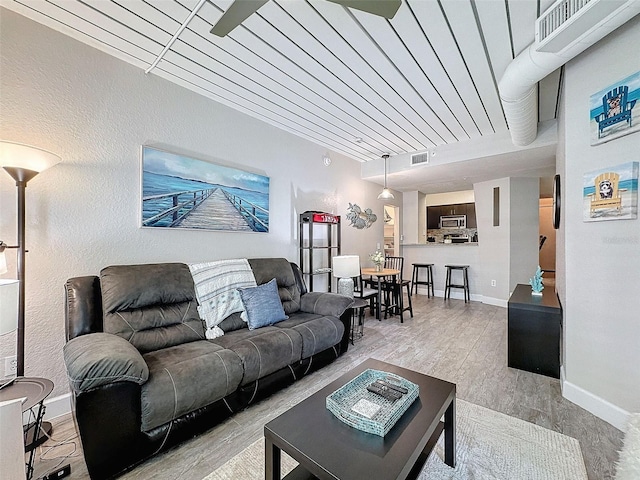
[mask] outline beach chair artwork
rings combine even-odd
[[[613,126],[621,122],[626,122],[631,129],[632,124],[632,110],[636,104],[636,100],[628,100],[628,96],[629,90],[628,86],[624,85],[615,88],[607,92],[602,98],[602,104],[603,112],[595,117],[595,120],[598,124],[598,138],[601,138],[603,133],[606,128]]]
[[[591,195],[592,197],[590,205],[591,214],[592,213],[599,209],[610,208],[614,208],[620,214],[622,206],[622,200],[619,189],[619,174],[612,172],[607,172],[599,175],[594,179],[595,192]]]
[[[621,220],[637,218],[639,162],[627,162],[627,163],[590,172],[585,174],[583,186],[584,214],[584,221]]]

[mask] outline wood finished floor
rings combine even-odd
[[[225,421],[204,434],[151,459],[125,475],[122,479],[201,479],[262,436],[263,425],[367,358],[371,357],[456,383],[458,398],[558,431],[579,440],[590,480],[604,480],[613,478],[623,435],[620,431],[562,397],[559,380],[507,367],[506,350],[507,309],[474,302],[467,304],[460,300],[443,300],[414,295],[414,318],[400,324],[397,317],[380,322],[369,315],[365,322],[365,334],[346,354],[330,365]],[[39,448],[34,478],[39,478],[62,461],[72,465],[71,479],[89,479],[82,457],[80,443],[76,437],[77,455],[65,460],[56,457],[72,453],[74,446],[70,444],[49,448],[55,442],[49,441]],[[55,440],[64,440],[76,434],[71,414],[53,420]]]

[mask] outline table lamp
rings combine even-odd
[[[337,256],[332,258],[332,266],[333,276],[339,279],[338,282],[338,294],[344,295],[353,298],[354,296],[354,287],[353,278],[360,275],[360,267],[359,256],[355,255],[345,255],[343,256]]]
[[[0,240],[0,261],[6,272],[6,261],[4,257],[5,248],[17,248],[18,299],[17,304],[17,377],[24,377],[24,338],[25,316],[25,261],[26,255],[25,232],[25,191],[28,181],[44,170],[60,162],[61,158],[53,153],[34,147],[17,143],[5,141],[0,141],[0,165],[16,182],[18,195],[17,200],[17,245],[8,245]],[[5,308],[4,302],[1,308]]]

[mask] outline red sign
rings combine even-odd
[[[324,223],[340,223],[340,216],[334,215],[327,213],[318,212],[313,214],[313,222]]]

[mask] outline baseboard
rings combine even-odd
[[[501,299],[492,297],[482,296],[482,303],[483,303],[495,306],[506,308],[508,307],[508,300]]]
[[[63,395],[49,399],[44,402],[46,409],[44,419],[47,420],[51,420],[55,418],[66,414],[71,413],[72,409],[71,396],[71,392]]]
[[[464,293],[461,291],[452,290],[450,293],[450,298],[455,299],[464,300]],[[478,301],[482,302],[482,295],[470,294],[470,301]],[[434,289],[434,296],[437,297],[444,298],[444,290],[440,290]],[[419,286],[417,292],[422,295],[427,295],[427,288]]]
[[[564,369],[562,366],[561,370],[562,394],[564,398],[578,405],[622,431],[626,433],[630,414],[631,413],[603,399],[564,379]]]

